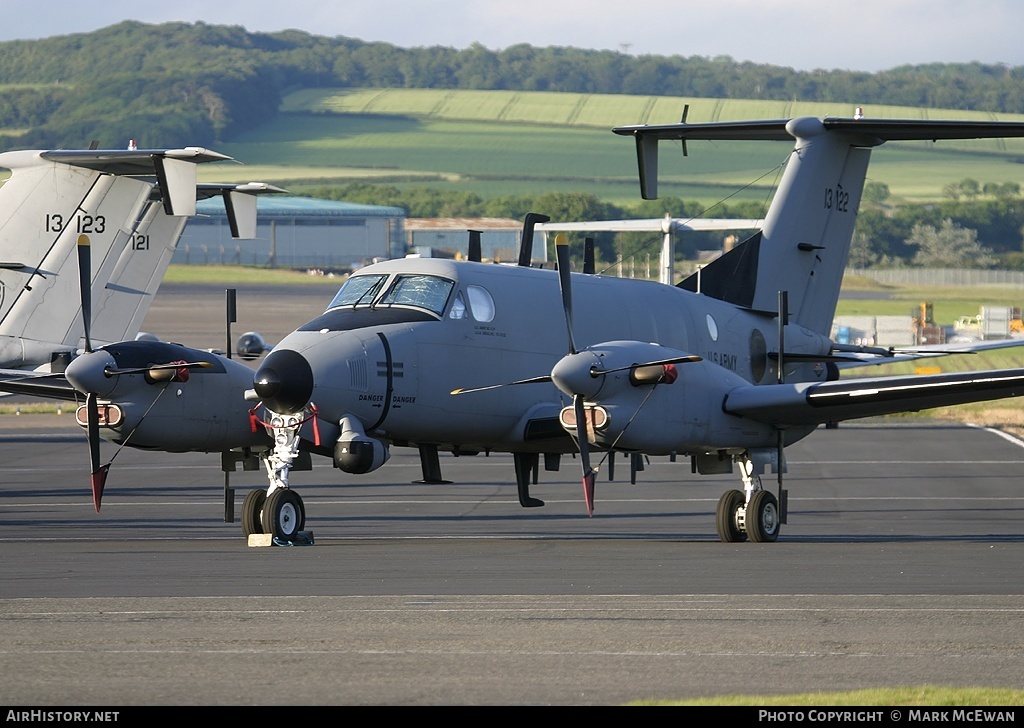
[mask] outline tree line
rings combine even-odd
[[[95,32],[0,43],[0,127],[19,131],[0,140],[4,145],[77,146],[95,139],[105,146],[122,143],[127,129],[146,127],[160,145],[223,143],[275,112],[288,89],[308,87],[381,87],[514,90],[876,104],[1024,113],[1024,67],[975,63],[907,65],[876,73],[821,69],[810,71],[738,61],[728,57],[632,55],[613,51],[519,44],[495,51],[478,44],[462,50],[441,46],[410,48],[343,37],[325,37],[294,30],[272,33],[251,33],[241,27],[183,23],[147,24],[127,20]]]
[[[610,51],[520,44],[496,51],[476,44],[464,50],[442,47],[407,48],[343,37],[329,38],[292,30],[275,33],[250,33],[241,27],[182,23],[149,24],[127,21],[90,33],[0,44],[0,148],[84,147],[95,140],[102,147],[118,147],[147,129],[142,145],[215,145],[268,119],[289,89],[315,87],[377,87],[485,89],[859,103],[1024,113],[1024,68],[979,63],[902,66],[877,73],[821,69],[810,71],[736,61],[729,57],[631,55]],[[937,205],[888,207],[887,191],[867,186],[851,254],[858,265],[927,264],[929,260],[976,267],[991,265],[1024,269],[1021,247],[1024,208],[1019,189],[964,180],[946,190],[947,201]],[[379,185],[352,185],[313,191],[320,197],[403,207],[412,217],[483,216],[522,218],[528,211],[542,211],[554,219],[583,220],[699,215],[699,205],[668,197],[623,209],[583,194],[552,194],[531,198],[481,199],[472,194],[425,189],[406,191]],[[652,244],[648,235],[596,236],[600,252],[610,261],[620,254],[639,255]],[[686,236],[681,253],[686,256],[721,243],[705,235]],[[718,217],[759,217],[763,212],[741,203],[715,212]]]

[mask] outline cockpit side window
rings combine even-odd
[[[455,320],[461,320],[466,318],[467,312],[466,306],[461,292],[457,292],[450,311],[449,312],[449,318]]]
[[[398,275],[391,287],[378,301],[377,306],[410,306],[425,309],[439,316],[442,314],[454,284],[451,280],[429,275]]]
[[[328,307],[328,309],[341,306],[369,306],[381,289],[387,277],[386,275],[364,275],[360,276],[350,276],[342,286]]]
[[[470,305],[470,309],[474,319],[481,322],[489,322],[493,320],[495,313],[495,305],[493,299],[487,290],[479,286],[473,285],[468,285],[466,289]]]

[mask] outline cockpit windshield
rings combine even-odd
[[[417,275],[399,275],[390,288],[380,299],[378,305],[383,306],[411,306],[426,309],[440,316],[444,309],[451,291],[454,285],[453,281],[431,275]]]
[[[383,307],[406,306],[424,309],[438,316],[442,315],[454,285],[453,281],[433,275],[411,274],[395,276],[391,284],[382,295],[388,275],[370,275],[352,276],[348,278],[330,304],[329,309],[340,307]]]
[[[328,307],[329,309],[341,306],[358,306],[362,305],[369,306],[382,287],[387,277],[386,275],[364,275],[360,276],[350,276],[344,283]]]

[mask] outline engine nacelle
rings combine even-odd
[[[365,474],[382,466],[390,458],[390,452],[382,441],[365,435],[360,422],[355,418],[346,416],[340,420],[341,434],[334,446],[333,461],[335,467],[351,474]]]

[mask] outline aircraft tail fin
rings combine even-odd
[[[780,120],[618,127],[615,133],[635,136],[642,194],[647,200],[657,197],[657,147],[660,140],[786,140],[795,144],[761,231],[681,285],[754,310],[775,314],[780,290],[789,294],[791,321],[822,334],[829,334],[838,298],[867,171],[871,149],[891,140],[925,140],[1024,137],[1024,122],[885,120],[806,117]]]
[[[27,366],[47,363],[54,351],[70,351],[80,346],[84,331],[78,286],[78,268],[74,252],[80,236],[87,236],[93,253],[90,275],[96,301],[96,289],[108,281],[125,247],[134,239],[135,228],[159,179],[165,181],[161,200],[181,222],[190,211],[194,214],[196,195],[195,168],[198,163],[230,160],[227,156],[197,148],[142,150],[29,150],[0,153],[0,166],[11,170],[11,176],[0,190],[0,223],[0,244],[6,262],[0,266],[0,361],[6,366]]]
[[[120,255],[108,277],[96,279],[103,284],[94,286],[94,312],[93,336],[96,341],[109,343],[136,338],[175,252],[188,218],[167,214],[162,188],[156,188],[147,208],[134,227],[126,244],[119,245]],[[259,182],[242,183],[200,183],[193,192],[193,198],[204,199],[217,196],[223,197],[233,239],[251,239],[256,236],[257,220],[257,195],[287,192],[279,187]]]

